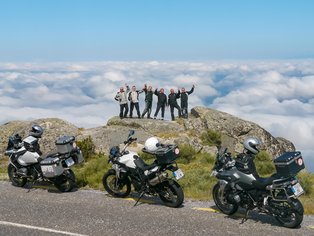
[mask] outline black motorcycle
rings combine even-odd
[[[155,156],[156,160],[151,164],[145,163],[135,152],[127,151],[126,148],[137,139],[132,137],[135,131],[130,131],[127,141],[124,142],[124,148],[120,152],[119,147],[115,146],[111,148],[108,162],[112,163],[112,168],[103,177],[103,184],[106,191],[110,194],[116,197],[125,197],[129,195],[131,191],[131,185],[133,185],[135,190],[141,194],[135,204],[135,206],[144,194],[153,196],[157,194],[166,206],[173,207],[178,207],[182,205],[184,198],[183,190],[180,185],[175,181],[183,177],[183,172],[178,167],[175,161],[179,154],[179,148],[175,145],[164,145],[160,144],[157,150],[153,152],[148,152],[144,147],[143,151]],[[167,170],[174,173],[173,174],[176,180],[169,177]]]
[[[222,148],[218,152],[212,174],[220,181],[214,187],[212,193],[216,205],[224,214],[231,215],[237,211],[239,206],[246,209],[245,221],[249,210],[257,209],[258,211],[275,217],[284,227],[293,228],[297,227],[302,223],[304,211],[302,204],[298,198],[304,191],[297,179],[296,176],[299,171],[305,168],[302,156],[300,152],[287,152],[275,159],[274,162],[277,172],[268,178],[263,178],[257,177],[252,173],[243,170],[243,160],[238,160],[231,157],[227,150]]]
[[[32,185],[36,182],[50,182],[54,184],[56,188],[62,192],[67,192],[72,190],[75,186],[75,177],[74,173],[70,168],[75,164],[81,163],[84,159],[80,150],[76,145],[74,136],[64,136],[57,139],[56,143],[57,150],[43,155],[40,149],[38,137],[34,137],[30,135],[23,139],[17,134],[16,135],[9,137],[8,145],[4,155],[9,156],[8,173],[9,178],[13,185],[18,187],[22,187],[29,181]]]

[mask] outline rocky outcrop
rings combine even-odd
[[[78,136],[80,132],[78,127],[66,121],[56,118],[49,118],[45,119],[40,119],[32,121],[15,121],[9,122],[0,126],[0,151],[2,155],[6,147],[8,139],[12,134],[19,133],[22,137],[26,137],[33,123],[34,124],[38,124],[44,128],[44,133],[40,141],[41,150],[44,152],[47,152],[55,149],[55,142],[58,137],[65,135],[69,135]]]
[[[25,121],[13,121],[0,126],[0,151],[2,155],[7,143],[8,137],[14,133],[19,133],[23,137],[27,136],[28,131],[33,123],[43,126],[45,132],[41,140],[41,146],[44,153],[55,148],[54,142],[59,136],[66,135],[75,135],[79,141],[90,135],[98,151],[107,152],[109,147],[123,143],[127,136],[130,129],[135,129],[138,140],[138,149],[142,147],[146,139],[152,136],[156,136],[164,142],[168,143],[185,144],[189,144],[195,148],[198,152],[217,153],[217,147],[206,144],[202,138],[202,134],[209,129],[221,134],[222,145],[228,147],[230,151],[239,153],[243,151],[242,143],[245,138],[251,136],[259,137],[264,143],[263,148],[265,149],[275,157],[286,151],[291,151],[295,149],[293,144],[289,141],[283,138],[275,138],[268,132],[255,123],[243,120],[229,114],[208,108],[200,107],[196,107],[191,110],[190,119],[179,119],[175,121],[165,121],[150,119],[122,119],[115,117],[109,119],[106,126],[99,127],[88,129],[79,128],[68,122],[58,119],[42,119],[29,122]]]
[[[273,137],[270,133],[258,125],[252,122],[244,120],[226,113],[218,111],[213,109],[201,107],[196,107],[191,110],[192,118],[184,121],[185,128],[189,130],[193,129],[198,130],[210,129],[218,132],[222,134],[222,145],[228,147],[232,151],[239,153],[243,150],[242,143],[244,139],[250,136],[254,136],[260,138],[263,144],[261,148],[266,150],[274,156],[277,156],[286,151],[291,151],[295,150],[293,143],[283,138],[277,138]]]

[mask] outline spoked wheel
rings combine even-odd
[[[113,196],[122,198],[127,196],[130,194],[131,190],[131,184],[129,178],[125,177],[125,178],[118,179],[116,176],[116,172],[115,171],[111,169],[103,176],[103,184],[105,189],[109,194]]]
[[[303,214],[304,210],[301,202],[297,199],[291,199],[292,201],[292,203],[284,202],[280,203],[280,215],[277,215],[276,218],[284,227],[291,228],[295,228],[299,226],[302,223],[303,219]]]
[[[218,183],[214,186],[213,191],[213,198],[216,205],[219,209],[221,211],[225,214],[230,215],[234,214],[237,210],[239,205],[233,204],[227,201],[226,197],[228,193],[225,188],[224,192],[221,191],[224,191],[220,188],[220,184]]]
[[[8,174],[9,178],[12,183],[12,185],[19,187],[23,187],[26,184],[27,180],[26,178],[22,178],[16,173],[17,169],[11,164],[9,164],[8,167]]]
[[[164,203],[167,206],[171,207],[176,208],[182,205],[184,199],[184,195],[183,191],[181,187],[178,183],[174,181],[172,182],[167,181],[162,183],[161,184],[161,188],[159,193],[158,193],[160,198]]]
[[[57,177],[56,178],[54,182],[55,187],[60,191],[63,192],[70,192],[75,186],[75,175],[73,171],[69,169],[70,170],[67,170],[61,175]]]

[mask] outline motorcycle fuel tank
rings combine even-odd
[[[229,170],[222,173],[221,172],[222,179],[226,179],[225,180],[234,182],[241,186],[246,188],[252,186],[254,181],[257,179],[251,174],[246,174],[242,172],[237,170],[236,168],[233,168]]]
[[[125,164],[127,167],[135,169],[136,167],[135,163],[134,162],[135,158],[134,160],[134,156],[137,156],[138,154],[134,152],[129,152],[129,153],[120,157],[119,158],[119,162]]]
[[[41,156],[36,152],[34,152],[26,151],[24,154],[19,157],[18,158],[17,160],[20,165],[25,166],[26,166],[37,163],[38,161],[37,159]]]

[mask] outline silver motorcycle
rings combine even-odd
[[[32,184],[36,182],[48,182],[53,183],[58,190],[62,192],[70,192],[75,186],[75,175],[71,168],[74,165],[83,162],[83,156],[81,151],[77,146],[75,142],[75,137],[71,136],[64,136],[57,139],[55,143],[56,145],[56,151],[44,154],[40,151],[39,140],[44,130],[39,126],[35,125],[28,136],[23,139],[17,134],[13,136],[9,137],[8,145],[4,155],[9,156],[8,175],[10,180],[14,186],[23,187],[28,181]]]

